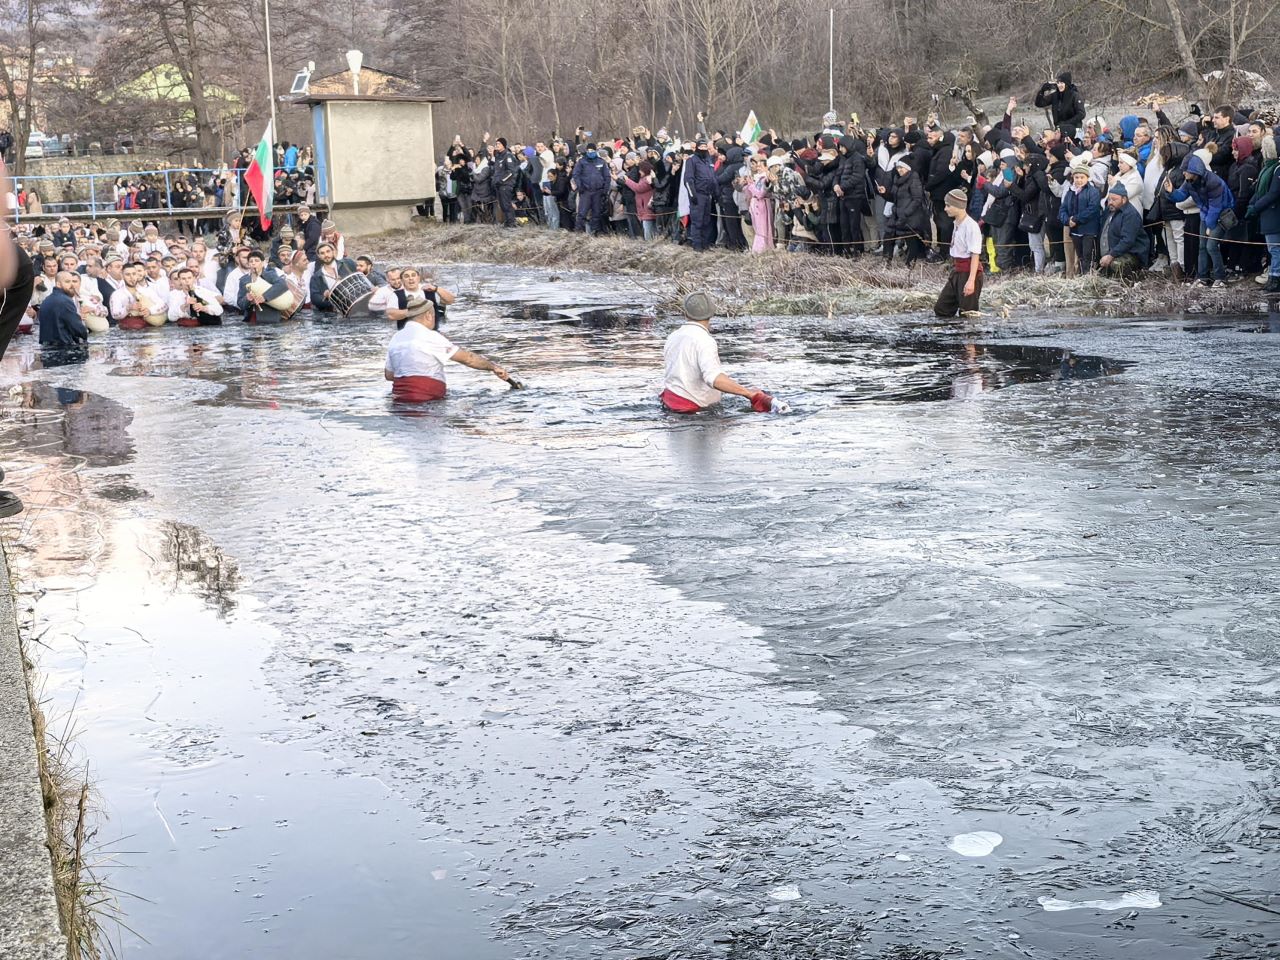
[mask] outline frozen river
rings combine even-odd
[[[48,367],[28,340],[5,358],[0,460],[29,510],[6,529],[52,714],[73,708],[105,816],[96,842],[131,929],[117,935],[124,958],[351,958],[455,960],[701,958],[1272,958],[1280,954],[1280,613],[1277,499],[1280,337],[1276,318],[1134,321],[1020,320],[980,333],[908,319],[741,318],[717,326],[728,370],[791,401],[793,415],[664,416],[653,398],[668,319],[642,309],[650,295],[624,279],[459,266],[440,275],[464,294],[444,332],[510,365],[531,387],[515,394],[487,374],[451,369],[449,401],[412,413],[391,405],[381,371],[389,327],[372,321],[113,333],[81,363]]]

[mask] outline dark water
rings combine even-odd
[[[726,411],[692,420],[658,413],[652,400],[667,321],[626,281],[459,268],[452,280],[465,293],[445,332],[506,362],[531,385],[519,393],[478,372],[450,371],[450,400],[416,412],[394,407],[380,373],[388,330],[372,322],[148,331],[92,345],[88,362],[45,369],[28,343],[9,357],[0,458],[31,509],[10,525],[13,558],[53,705],[74,706],[105,813],[97,854],[115,885],[132,894],[119,944],[124,957],[770,958],[899,957],[1170,958],[1277,957],[1280,692],[1275,479],[1280,380],[1268,321],[1009,321],[980,331],[919,320],[747,318],[719,326],[726,366],[792,402],[789,417]],[[1002,838],[988,856],[964,857],[947,845],[977,830]]]

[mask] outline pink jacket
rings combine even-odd
[[[624,176],[623,181],[627,187],[631,189],[635,195],[637,215],[637,219],[641,221],[651,221],[656,218],[651,209],[653,186],[647,177],[643,177],[637,182]]]

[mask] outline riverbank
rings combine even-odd
[[[636,277],[637,286],[658,297],[659,306],[673,306],[685,293],[699,288],[715,292],[725,314],[864,314],[885,315],[931,311],[946,274],[942,265],[887,266],[877,258],[863,257],[856,260],[777,251],[754,255],[718,250],[701,252],[666,242],[643,243],[613,236],[589,239],[580,234],[529,228],[511,230],[479,225],[446,225],[422,220],[413,230],[369,238],[363,248],[380,266],[393,263],[482,262],[561,270],[607,271]],[[1155,275],[1131,285],[1097,276],[1069,279],[1021,273],[1014,276],[988,275],[983,295],[984,311],[1002,315],[1023,311],[1070,313],[1085,316],[1164,316],[1180,312],[1241,313],[1265,311],[1267,302],[1258,285],[1247,281],[1223,288],[1191,287]]]
[[[61,931],[41,779],[39,755],[32,705],[24,668],[6,562],[0,554],[0,574],[7,589],[0,590],[0,781],[6,785],[0,796],[0,861],[5,865],[0,874],[0,901],[6,905],[0,913],[0,955],[8,960],[50,960],[66,956],[66,942]]]

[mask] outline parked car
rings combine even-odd
[[[60,139],[55,137],[51,137],[43,141],[43,157],[65,156],[69,154],[69,144],[65,143]]]
[[[39,131],[31,131],[24,154],[26,159],[36,159],[43,158],[45,154],[44,149],[45,135]]]

